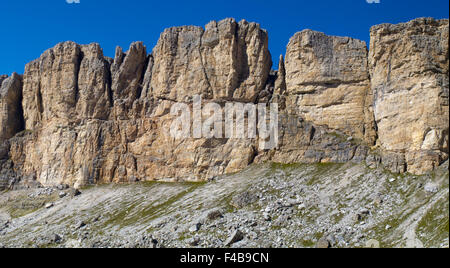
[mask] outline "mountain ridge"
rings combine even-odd
[[[365,42],[353,38],[330,36],[311,30],[298,31],[289,41],[285,57],[281,56],[278,71],[273,71],[267,32],[256,23],[231,19],[210,22],[204,27],[183,26],[165,29],[150,55],[142,42],[132,43],[127,53],[118,47],[114,59],[105,57],[99,44],[79,45],[70,41],[59,44],[43,53],[41,57],[27,64],[24,75],[0,76],[1,93],[0,185],[11,188],[19,182],[25,185],[36,183],[47,185],[67,184],[78,186],[94,183],[141,181],[168,179],[193,181],[204,180],[242,170],[252,163],[272,162],[289,163],[324,163],[365,162],[372,167],[383,166],[394,172],[420,174],[430,172],[448,159],[448,19],[419,18],[406,23],[377,25],[371,28],[370,50]],[[195,94],[201,95],[206,102],[278,103],[282,115],[298,117],[300,122],[296,133],[288,133],[286,125],[280,125],[280,142],[277,149],[265,150],[258,147],[258,140],[239,140],[195,139],[171,140],[166,129],[175,118],[167,112],[176,101],[189,103]]]

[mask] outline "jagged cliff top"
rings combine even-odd
[[[385,29],[386,32],[390,32],[392,33],[401,31],[407,28],[408,28],[421,25],[440,26],[447,25],[449,24],[449,19],[437,19],[429,17],[423,17],[421,18],[417,18],[407,22],[401,23],[396,24],[386,23],[375,25],[371,27],[370,31],[377,31],[381,29]]]
[[[219,175],[238,171],[254,163],[269,161],[286,163],[357,162],[365,161],[371,166],[384,166],[395,172],[427,173],[448,159],[448,72],[448,28],[448,20],[418,19],[404,25],[411,25],[411,31],[371,36],[372,49],[368,52],[364,41],[346,37],[332,37],[310,30],[299,31],[288,43],[285,60],[281,57],[280,72],[273,72],[267,32],[255,23],[226,19],[221,21],[208,23],[205,28],[193,26],[169,28],[162,33],[150,57],[142,42],[132,43],[126,53],[119,47],[113,60],[104,56],[100,44],[80,45],[73,42],[63,42],[44,52],[40,58],[26,65],[24,77],[16,77],[14,87],[2,85],[5,91],[21,93],[0,100],[1,141],[7,144],[0,153],[7,175],[1,177],[10,183],[11,177],[26,178],[50,185],[63,182],[73,185],[92,183],[166,179],[181,180],[204,180]],[[264,143],[253,139],[221,139],[195,138],[176,140],[169,136],[169,129],[175,118],[169,111],[175,102],[191,103],[194,95],[202,95],[204,102],[229,102],[278,104],[281,114],[289,115],[302,122],[293,133],[286,124],[281,126],[278,148],[272,150],[264,149]],[[414,29],[429,29],[425,35]]]
[[[267,30],[260,28],[260,24],[255,22],[249,22],[244,19],[238,22],[233,18],[226,18],[219,21],[214,20],[207,23],[204,27],[200,26],[190,25],[177,26],[166,28],[161,34],[160,39],[164,34],[182,31],[199,31],[203,33],[212,27],[218,28],[220,29],[229,26],[247,25],[249,24],[259,29],[267,34]],[[407,22],[395,24],[389,23],[384,23],[372,26],[370,30],[372,32],[378,31],[382,28],[385,33],[393,33],[401,31],[408,28],[420,25],[444,26],[449,24],[449,19],[437,19],[429,17],[423,17],[421,18],[417,18]],[[294,39],[298,39],[299,36],[304,35],[318,35],[325,36],[329,38],[339,38],[343,40],[353,40],[357,42],[361,42],[366,45],[365,41],[350,37],[340,36],[326,35],[326,33],[309,29],[305,29],[296,33],[290,38],[289,43],[293,42]],[[48,49],[41,54],[43,56],[53,49],[57,47],[76,43],[72,41],[65,41],[55,45],[53,48]],[[80,46],[97,46],[101,50],[100,44],[93,42],[93,43],[82,45]],[[26,65],[32,64],[40,58],[35,59]],[[141,42],[140,40],[133,43]],[[6,76],[5,75],[1,75],[0,77]]]
[[[305,29],[296,33],[290,38],[289,43],[293,42],[297,39],[302,36],[319,36],[328,38],[333,39],[338,39],[342,42],[353,42],[363,44],[366,46],[366,42],[365,41],[350,37],[342,36],[327,35],[326,33],[309,29]]]

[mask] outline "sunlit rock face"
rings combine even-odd
[[[374,143],[376,136],[371,106],[372,98],[370,86],[367,57],[367,50],[365,42],[347,37],[340,37],[328,36],[322,33],[309,30],[305,30],[296,34],[291,38],[287,47],[285,66],[286,66],[286,80],[287,92],[289,96],[287,105],[292,112],[303,115],[305,119],[319,125],[326,126],[333,130],[339,131],[347,135],[366,141],[370,144]]]
[[[71,42],[61,43],[46,51],[36,60],[26,65],[24,75],[0,76],[1,97],[0,178],[2,185],[11,184],[11,180],[34,181],[47,185],[65,183],[77,186],[91,183],[132,182],[139,180],[206,180],[218,175],[237,172],[254,163],[270,161],[286,163],[368,162],[370,166],[383,165],[396,172],[424,173],[448,158],[448,20],[419,19],[405,24],[372,27],[370,53],[363,41],[345,37],[336,37],[309,30],[302,31],[294,35],[289,42],[285,59],[281,56],[278,71],[273,71],[271,57],[268,47],[268,33],[256,23],[226,19],[208,23],[205,27],[187,26],[169,28],[162,33],[156,47],[151,51],[141,42],[134,42],[126,51],[118,46],[114,59],[105,57],[99,44],[81,45]],[[269,149],[262,147],[262,138],[236,139],[195,137],[194,132],[199,130],[190,116],[186,121],[191,125],[190,136],[177,139],[170,134],[171,126],[178,116],[170,112],[174,104],[185,103],[193,116],[193,98],[196,94],[202,97],[202,107],[215,102],[222,109],[226,102],[277,104],[279,111],[279,132],[277,146]],[[208,118],[209,114],[201,114],[202,122]]]
[[[152,54],[148,55],[146,47],[140,42],[133,43],[127,52],[118,47],[114,59],[105,58],[98,44],[80,45],[70,42],[61,43],[43,53],[40,58],[28,64],[25,69],[23,88],[23,112],[26,135],[11,142],[10,157],[20,166],[23,173],[34,177],[43,184],[65,183],[78,185],[96,182],[119,182],[141,180],[168,179],[203,180],[216,175],[241,170],[253,161],[255,140],[239,140],[191,139],[175,140],[169,135],[171,124],[175,117],[169,114],[170,108],[176,101],[190,102],[195,94],[201,95],[205,101],[229,101],[254,102],[265,87],[272,64],[268,46],[268,34],[258,24],[242,21],[238,23],[231,18],[222,21],[209,23],[205,28],[188,26],[170,28],[163,32]]]
[[[378,143],[382,150],[390,153],[391,157],[399,166],[397,170],[420,174],[432,169],[448,158],[449,108],[449,48],[448,44],[449,32],[449,21],[423,18],[396,25],[384,24],[372,27],[369,58],[371,78],[371,86],[374,93],[374,114],[378,129]]]
[[[187,101],[195,94],[201,94],[206,98],[251,102],[255,101],[260,91],[264,89],[272,64],[271,58],[268,48],[268,33],[257,24],[244,21],[238,23],[233,19],[226,19],[218,22],[210,22],[205,28],[192,26],[169,28],[163,32],[153,52],[154,62],[151,72],[151,79],[150,94],[156,97],[179,101]]]

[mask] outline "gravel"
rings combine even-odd
[[[13,191],[0,194],[0,244],[6,247],[89,247],[111,248],[118,247],[144,248],[177,247],[364,247],[377,241],[382,247],[404,247],[407,241],[417,240],[417,230],[419,223],[436,204],[448,203],[448,171],[438,178],[433,174],[421,176],[403,175],[395,178],[395,183],[390,182],[392,174],[379,169],[373,170],[357,164],[303,165],[284,166],[264,164],[233,175],[221,177],[206,183],[137,183],[126,185],[107,185],[91,187],[82,191],[63,187]],[[78,198],[62,198],[50,203],[52,207],[33,210],[18,218],[11,218],[9,214],[23,196],[41,202],[39,197],[53,194],[61,196],[61,191]],[[448,245],[448,232],[443,234],[432,233],[428,236],[433,238],[426,246]],[[418,184],[427,185],[433,177],[433,195],[424,195],[423,190],[429,192],[427,187],[419,188]],[[402,237],[407,230],[408,236]],[[403,215],[415,215],[410,218]]]

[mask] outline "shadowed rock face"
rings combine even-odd
[[[378,128],[378,143],[382,150],[391,153],[392,158],[407,170],[398,170],[421,174],[437,166],[448,158],[449,106],[449,48],[448,44],[449,32],[449,20],[418,19],[410,22],[396,25],[386,24],[371,27],[371,49],[369,56],[372,89],[374,96],[374,114]]]
[[[6,75],[0,75],[0,88],[1,86],[3,81],[7,78],[9,77]]]
[[[17,133],[23,130],[24,126],[23,114],[21,102],[22,100],[22,77],[14,72],[11,77],[5,76],[7,75],[0,76],[0,189],[4,189],[7,188],[17,181],[18,177],[13,168],[13,163],[9,158],[9,150],[10,146],[9,139],[13,137]]]
[[[419,19],[407,24],[375,26],[372,30],[371,50],[368,54],[365,42],[345,37],[332,37],[309,29],[298,33],[288,42],[286,60],[281,57],[278,72],[271,71],[272,62],[268,46],[268,33],[255,23],[226,19],[208,24],[204,28],[192,26],[176,27],[165,30],[150,55],[142,42],[133,43],[126,52],[117,47],[114,59],[106,58],[98,44],[80,45],[70,42],[61,43],[43,53],[40,58],[26,65],[23,78],[17,75],[0,77],[2,113],[2,158],[12,163],[17,177],[30,178],[46,185],[60,184],[81,185],[89,183],[168,179],[177,180],[204,180],[221,174],[236,172],[255,162],[273,161],[287,163],[304,162],[308,163],[362,161],[374,166],[381,164],[396,172],[410,171],[420,173],[430,170],[448,157],[448,112],[448,20]],[[276,150],[261,150],[256,139],[173,139],[169,133],[171,124],[176,117],[169,113],[174,102],[191,103],[195,94],[203,95],[203,103],[228,101],[278,103],[281,115],[298,117],[295,132],[280,121],[280,143]],[[379,144],[379,154],[370,154],[369,146]],[[413,102],[405,106],[401,102],[406,99]],[[12,171],[10,165],[1,169]]]
[[[13,137],[19,131],[23,130],[22,105],[21,106],[22,96],[22,77],[15,73],[10,77],[4,76],[0,76],[0,142],[2,142]]]

